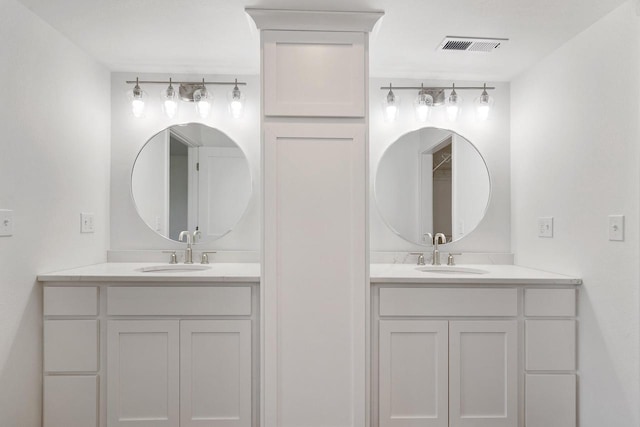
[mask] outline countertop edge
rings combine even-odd
[[[537,285],[541,286],[548,285],[566,285],[577,286],[582,285],[582,279],[549,279],[541,278],[537,279],[531,278],[442,278],[428,277],[420,278],[398,277],[372,277],[369,281],[373,284],[387,284],[391,285],[400,284],[443,284],[447,285],[456,284],[485,285]]]
[[[142,276],[137,275],[133,276],[77,276],[47,275],[37,275],[37,280],[44,283],[49,282],[107,282],[111,283],[116,282],[198,282],[219,282],[256,283],[260,282],[260,276],[210,276],[206,277],[202,276],[195,277],[181,276]]]

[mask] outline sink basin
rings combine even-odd
[[[468,267],[450,266],[442,265],[444,266],[421,266],[416,269],[423,272],[435,273],[440,274],[485,274],[489,272],[486,270]]]
[[[138,270],[144,273],[163,273],[167,272],[169,273],[174,272],[178,273],[182,272],[199,271],[207,270],[212,267],[206,265],[186,264],[170,264],[168,265],[162,265],[145,267]]]

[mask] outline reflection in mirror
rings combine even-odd
[[[375,197],[380,212],[389,227],[404,239],[417,244],[431,245],[428,234],[444,233],[448,242],[459,240],[474,229],[484,216],[490,196],[490,182],[488,170],[482,156],[468,140],[449,130],[427,127],[405,134],[387,148],[380,161],[375,181]]]
[[[132,173],[132,195],[138,212],[147,225],[161,235],[176,241],[182,230],[201,231],[201,241],[209,241],[217,239],[228,233],[242,217],[248,205],[252,190],[251,176],[247,160],[239,146],[221,131],[195,122],[184,125],[171,126],[152,137],[142,148],[135,162]]]

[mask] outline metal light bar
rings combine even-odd
[[[204,85],[202,84],[211,85],[247,85],[247,82],[216,82],[208,81],[210,82],[204,81],[206,82],[200,81],[170,81],[174,84],[191,85]],[[146,80],[148,81],[140,80],[139,81],[133,80],[127,80],[125,84],[164,84],[168,85],[170,82],[169,80],[164,81],[160,81]]]
[[[450,86],[445,87],[409,86],[392,86],[386,85],[388,86],[381,86],[379,90],[390,90],[388,89],[397,90],[419,90],[423,89],[428,90],[480,90],[486,89],[487,90],[494,90],[497,88],[486,86],[488,87],[480,86],[474,87],[468,86],[466,87],[462,86],[448,87]]]

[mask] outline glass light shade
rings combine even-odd
[[[211,95],[205,87],[194,91],[193,96],[194,101],[198,115],[203,119],[208,117],[211,111],[212,105],[213,100]]]
[[[387,94],[383,101],[383,112],[384,118],[386,122],[391,122],[395,121],[398,115],[399,111],[399,105],[400,101],[399,97],[394,94],[390,88],[388,95]]]
[[[147,96],[146,92],[140,89],[141,88],[137,85],[128,93],[128,97],[131,103],[132,114],[137,118],[144,117],[146,100]]]
[[[476,110],[476,116],[478,120],[483,121],[487,120],[490,112],[494,104],[494,99],[484,90],[482,93],[474,102]]]
[[[446,113],[448,121],[455,122],[459,116],[463,99],[456,93],[455,88],[447,99],[446,104]]]
[[[169,85],[166,89],[161,92],[162,106],[163,111],[165,115],[169,118],[173,118],[177,114],[178,108],[178,95],[172,85],[171,80]]]
[[[236,85],[231,92],[228,93],[228,106],[229,112],[233,118],[238,119],[242,117],[244,113],[245,100],[245,96],[239,89]]]
[[[433,97],[429,94],[421,90],[414,102],[414,106],[416,115],[416,119],[421,122],[426,122],[429,117],[431,108],[433,107],[434,102]]]

